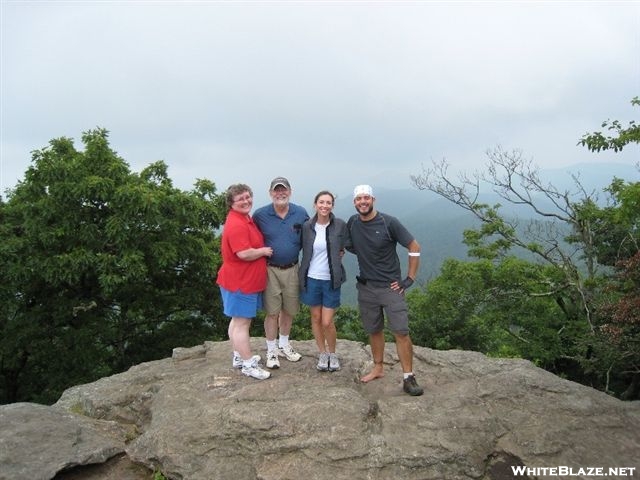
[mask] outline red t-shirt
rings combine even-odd
[[[253,221],[250,216],[246,216],[230,209],[224,225],[221,241],[222,264],[217,277],[217,284],[229,291],[234,292],[239,291],[246,294],[262,292],[266,287],[267,275],[266,257],[261,257],[252,261],[246,261],[239,258],[237,252],[253,248],[259,248],[264,247],[264,237]]]

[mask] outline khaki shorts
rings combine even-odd
[[[274,315],[283,310],[293,316],[297,314],[300,308],[299,294],[300,296],[298,273],[300,266],[296,265],[285,270],[270,266],[267,267],[268,273],[267,287],[263,295],[263,307],[268,315]]]
[[[408,315],[407,305],[404,294],[400,294],[392,290],[388,286],[382,287],[377,287],[367,284],[357,283],[356,287],[358,294],[358,303],[363,327],[366,333],[371,334],[379,332],[384,329],[384,314],[386,314],[388,321],[389,330],[394,333],[405,335],[409,334]]]

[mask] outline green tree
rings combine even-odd
[[[548,295],[557,295],[560,287],[567,316],[578,310],[580,318],[593,332],[594,322],[589,302],[596,293],[600,274],[594,245],[597,229],[593,228],[591,211],[596,203],[595,193],[587,192],[580,183],[578,178],[574,178],[577,194],[559,189],[542,181],[537,168],[517,150],[509,152],[498,148],[487,152],[489,160],[486,173],[460,177],[459,184],[447,175],[448,164],[444,161],[434,164],[432,168],[413,178],[413,182],[418,188],[432,191],[475,215],[482,223],[478,229],[465,231],[465,241],[472,256],[498,261],[516,250],[527,253],[533,260],[554,267],[563,277],[562,285],[554,285]],[[521,219],[515,216],[510,217],[501,213],[502,204],[490,205],[479,201],[481,184],[486,184],[503,200],[512,205],[528,209],[536,216],[523,227]]]
[[[562,312],[554,296],[549,294],[549,281],[552,275],[548,268],[513,256],[508,256],[496,263],[486,259],[470,262],[449,259],[443,264],[440,275],[425,286],[423,290],[414,290],[408,296],[410,317],[414,325],[412,337],[416,343],[438,349],[459,349],[479,351],[494,356],[527,358],[542,367],[552,371],[559,370],[557,359],[573,353],[566,348],[566,337],[571,326]]]
[[[3,402],[26,400],[48,403],[56,400],[64,388],[121,371],[136,363],[167,356],[173,347],[226,335],[226,319],[221,318],[215,275],[220,262],[215,232],[221,223],[220,205],[212,181],[198,180],[192,192],[183,192],[173,187],[164,162],[153,163],[139,174],[131,173],[127,163],[109,147],[107,130],[97,129],[83,133],[84,152],[76,150],[70,138],[53,139],[47,148],[33,152],[32,165],[1,207],[0,248],[4,278],[1,293],[4,300],[0,314],[0,392]]]
[[[365,333],[359,313],[358,308],[343,305],[336,310],[335,321],[338,338],[360,342],[369,344],[369,336]]]
[[[602,224],[602,234],[596,238],[595,246],[603,262],[615,268],[614,274],[608,280],[602,294],[595,302],[599,316],[595,341],[592,346],[594,353],[585,363],[587,368],[599,376],[605,390],[617,392],[622,390],[621,397],[627,399],[640,399],[640,314],[640,231],[640,182],[625,182],[616,178],[609,188],[613,199],[610,205],[597,211],[595,215]]]
[[[634,307],[638,305],[637,258],[640,230],[640,188],[637,182],[628,183],[616,178],[605,192],[609,194],[609,206],[601,207],[595,192],[587,192],[575,176],[575,191],[562,191],[540,179],[538,169],[518,151],[507,152],[499,148],[488,152],[489,162],[485,173],[470,176],[462,174],[457,182],[448,175],[446,161],[438,162],[411,179],[416,187],[432,191],[475,215],[482,223],[478,229],[464,232],[470,255],[491,262],[492,270],[482,263],[462,268],[454,265],[428,287],[421,304],[415,301],[415,315],[423,315],[433,308],[446,319],[441,330],[428,332],[431,336],[444,335],[440,341],[445,347],[461,344],[474,336],[467,334],[479,322],[502,330],[490,329],[488,337],[478,330],[478,348],[489,353],[495,342],[481,343],[486,339],[500,339],[499,331],[511,334],[501,340],[509,351],[533,360],[548,369],[578,381],[630,398],[637,398],[640,385],[638,351],[638,319]],[[611,149],[618,151],[631,143],[640,143],[640,131],[633,120],[626,129],[618,121],[602,124],[617,133],[607,138],[599,132],[585,135],[580,143],[595,151]],[[523,227],[517,217],[509,217],[501,212],[501,204],[489,205],[479,201],[481,184],[486,185],[504,201],[520,208],[528,208],[536,217]],[[532,262],[514,263],[510,256],[516,250],[527,253]],[[449,310],[437,308],[447,302],[452,305]],[[631,104],[640,105],[637,96]],[[618,275],[611,277],[615,266]]]
[[[631,143],[640,143],[640,126],[634,120],[630,121],[626,128],[617,120],[607,120],[602,123],[601,127],[615,134],[608,136],[599,131],[585,134],[579,142],[578,145],[586,146],[589,150],[597,152],[604,150],[613,150],[616,152],[620,151],[627,145]],[[640,98],[636,96],[631,101],[632,106],[640,106]]]
[[[593,218],[600,226],[594,245],[599,259],[603,264],[615,267],[615,274],[606,285],[603,295],[595,301],[600,316],[593,346],[594,354],[584,362],[589,370],[600,376],[605,390],[616,392],[621,391],[621,397],[629,400],[640,398],[640,296],[640,182],[628,182],[615,178],[607,189],[613,199],[609,206],[591,212]],[[614,136],[607,137],[600,132],[585,134],[579,143],[592,151],[612,150],[618,152],[631,143],[640,144],[640,126],[633,121],[624,129],[618,120],[603,122],[602,127],[614,132]],[[640,99],[636,96],[630,103],[635,106],[640,106]]]
[[[640,398],[640,251],[631,257],[620,261],[616,266],[616,274],[598,304],[600,312],[600,323],[597,332],[597,341],[593,343],[594,354],[587,365],[597,374],[601,375],[605,390],[614,392],[621,391],[621,398],[630,400]]]
[[[492,349],[487,345],[489,341],[489,326],[482,321],[483,307],[488,303],[487,292],[493,267],[490,261],[469,262],[447,259],[441,266],[440,275],[431,281],[422,289],[412,289],[407,295],[410,323],[412,327],[412,339],[415,344],[443,350],[458,349],[487,352]]]

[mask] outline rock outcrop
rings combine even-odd
[[[461,351],[437,351],[415,346],[414,370],[426,393],[421,397],[410,397],[402,392],[401,371],[393,344],[387,344],[385,355],[386,377],[365,385],[357,380],[371,365],[370,350],[358,342],[338,341],[343,370],[322,374],[315,369],[315,342],[293,342],[304,358],[298,363],[283,362],[268,381],[255,381],[232,369],[229,342],[207,342],[201,346],[175,349],[172,358],[142,364],[120,374],[68,389],[55,405],[13,404],[0,407],[0,480],[151,479],[151,471],[160,471],[166,478],[188,480],[283,480],[471,479],[488,480],[527,478],[526,474],[515,476],[512,466],[534,469],[571,468],[571,478],[594,478],[586,468],[628,468],[625,478],[640,476],[640,402],[622,402],[601,392],[561,379],[520,359],[492,359],[478,353]],[[563,478],[550,470],[529,470],[528,478]],[[264,354],[264,339],[252,339],[254,350]]]

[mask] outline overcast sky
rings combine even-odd
[[[31,163],[31,151],[45,147],[52,138],[71,137],[82,150],[81,132],[100,126],[110,131],[110,144],[136,173],[157,159],[167,162],[174,185],[188,191],[198,177],[211,179],[221,191],[236,181],[250,184],[260,200],[273,176],[283,175],[291,179],[295,201],[309,207],[315,192],[327,188],[342,196],[359,183],[371,183],[375,187],[410,188],[410,177],[432,161],[444,158],[456,169],[471,171],[482,169],[489,148],[520,149],[543,169],[598,162],[636,163],[640,157],[637,145],[619,154],[590,152],[576,144],[584,133],[598,130],[605,119],[617,119],[625,123],[638,118],[640,109],[629,102],[640,93],[640,1],[512,1],[376,1],[16,1],[2,0],[0,193],[14,186]]]

